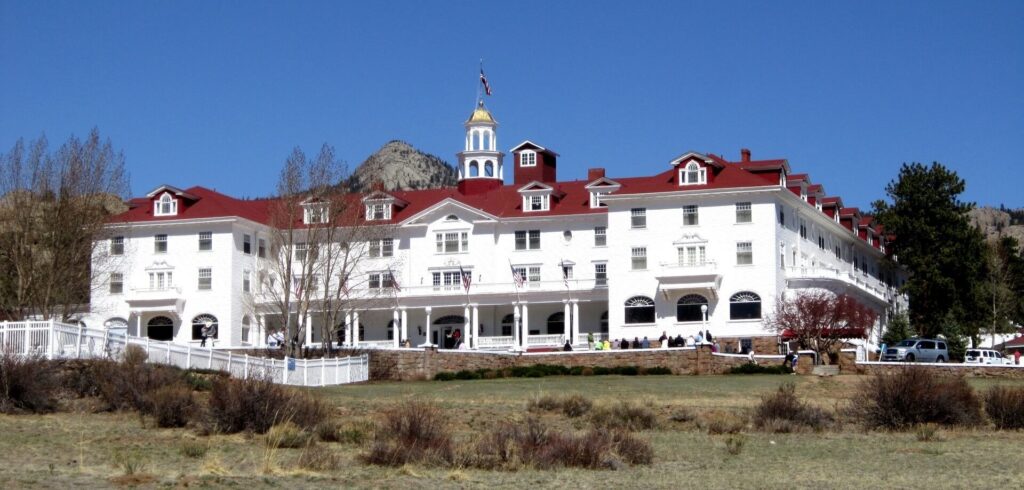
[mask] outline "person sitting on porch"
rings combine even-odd
[[[621,349],[629,349],[629,342],[627,339],[623,338],[618,342],[618,348]]]
[[[598,351],[603,350],[603,343],[601,342],[597,342],[594,346],[594,350]]]
[[[675,340],[675,347],[685,347],[685,340],[681,334],[678,334]]]
[[[669,339],[666,332],[664,330],[662,334],[658,341],[662,343],[662,345],[665,345]]]
[[[631,348],[634,349],[639,349],[641,348],[641,344],[638,337],[635,337],[633,342],[632,340]]]
[[[590,332],[587,337],[588,347],[588,349],[593,350],[594,346],[594,336],[592,332]]]
[[[611,346],[610,342],[606,339],[607,340],[602,341],[603,350],[611,350]]]
[[[645,336],[641,343],[641,348],[645,349],[649,349],[650,347],[650,342],[647,336]]]
[[[568,340],[566,340],[563,347],[563,351],[572,351],[573,349],[571,342]]]

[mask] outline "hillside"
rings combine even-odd
[[[347,182],[349,189],[358,192],[368,191],[375,182],[380,182],[386,190],[402,190],[436,188],[456,185],[457,174],[455,168],[436,156],[421,152],[404,141],[394,140],[384,145],[357,167]]]
[[[991,239],[996,237],[1001,234],[1015,237],[1020,243],[1024,243],[1024,209],[1013,210],[1013,209],[986,207],[974,208],[970,213],[970,217],[973,224],[980,227],[986,238]]]

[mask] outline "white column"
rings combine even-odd
[[[465,322],[464,327],[462,333],[462,341],[467,343],[467,347],[469,347],[468,343],[470,340],[470,330],[472,318],[471,317],[470,306],[467,304],[464,308],[464,316]]]
[[[577,338],[580,333],[580,325],[579,304],[579,300],[571,300],[572,308],[572,335],[571,342],[575,345],[577,342]]]
[[[571,308],[570,303],[568,299],[563,300],[563,309],[564,313],[563,316],[563,335],[571,342],[569,343],[574,343],[572,328],[571,315]]]
[[[402,306],[400,309],[401,338],[402,341],[409,340],[411,346],[411,340],[409,339],[408,320],[408,313],[406,307]]]
[[[472,338],[471,336],[472,341],[469,347],[473,349],[478,347],[479,324],[479,318],[478,305],[473,303],[472,308],[472,320],[471,324]]]
[[[520,315],[520,307],[518,303],[513,303],[513,324],[512,333],[514,338],[513,341],[513,350],[519,350],[521,346],[519,329],[521,316]]]
[[[141,312],[137,312],[139,313],[136,313],[136,320],[137,326],[136,331],[136,335],[140,337],[144,337],[143,336],[141,328],[142,327],[141,322]],[[188,339],[191,340],[191,338]]]
[[[431,317],[432,307],[427,306],[429,307],[425,307],[426,320],[425,321],[425,330],[426,336],[424,344],[428,345],[432,345],[431,334]]]
[[[312,344],[312,315],[308,312],[305,319],[305,345],[308,346]]]
[[[351,337],[353,340],[353,346],[357,346],[360,339],[358,338],[359,334],[359,326],[360,322],[359,317],[359,311],[354,311],[353,314],[352,335]]]
[[[527,302],[523,301],[522,304],[522,346],[524,351],[528,348],[529,330],[529,322],[528,307]]]
[[[351,312],[346,312],[344,320],[345,324],[345,345],[349,346],[353,346],[352,327],[352,316]]]
[[[399,343],[399,323],[400,321],[399,312],[397,308],[393,310],[392,332],[393,342],[393,347],[398,349]]]

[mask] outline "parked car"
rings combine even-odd
[[[989,349],[968,349],[966,353],[965,363],[992,365],[1006,365],[1013,364],[1013,361],[1003,356],[1000,352]]]
[[[946,362],[949,358],[947,346],[944,340],[934,339],[928,339],[912,338],[901,341],[894,346],[888,347],[882,357],[881,361],[930,362]]]

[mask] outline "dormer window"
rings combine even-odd
[[[391,206],[384,203],[372,203],[366,205],[366,218],[368,221],[387,220],[391,219]]]
[[[590,208],[594,208],[607,207],[607,203],[603,202],[603,197],[617,191],[621,186],[619,183],[604,177],[601,177],[589,183],[585,188],[589,191],[590,200]]]
[[[603,207],[607,207],[607,204],[601,201],[601,197],[608,192],[596,191],[590,191],[590,207],[593,208]]]
[[[328,223],[329,219],[329,215],[327,205],[320,203],[312,203],[304,206],[304,224],[310,225],[311,224],[321,224]]]
[[[525,150],[520,153],[520,167],[531,167],[536,166],[536,152],[531,150]]]
[[[802,200],[806,202],[808,198],[806,187],[802,186],[801,185],[800,197]]]
[[[177,200],[172,197],[170,193],[164,193],[158,200],[154,202],[154,216],[173,216],[177,214]]]
[[[550,209],[550,195],[528,195],[524,197],[524,211],[546,211]]]
[[[698,185],[707,183],[706,169],[701,167],[697,162],[691,162],[679,171],[679,179],[680,185]]]

